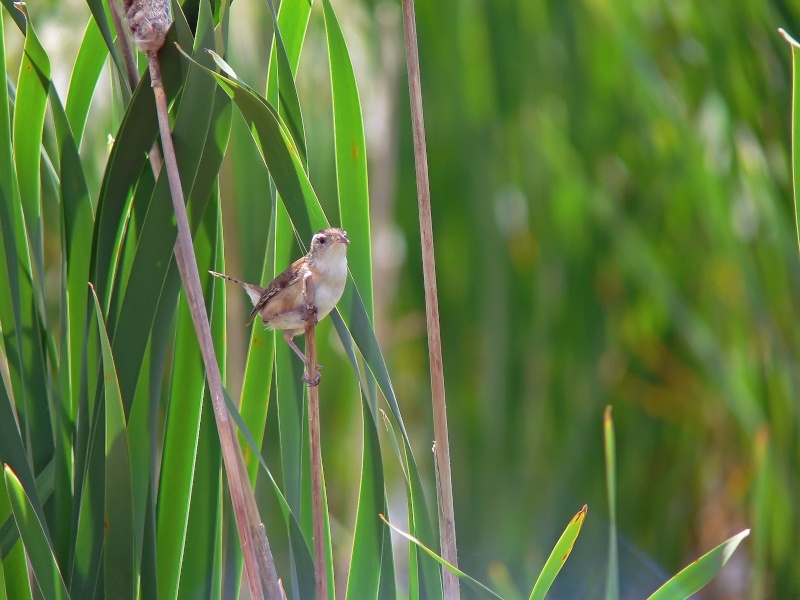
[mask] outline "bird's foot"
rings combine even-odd
[[[321,378],[321,374],[319,373],[319,369],[321,369],[321,366],[318,366],[318,370],[315,376],[313,378],[309,376],[308,372],[304,373],[302,380],[304,382],[310,387],[313,387],[319,385]]]
[[[310,304],[303,307],[301,311],[300,316],[301,320],[306,321],[312,318],[312,323],[315,327],[318,322],[317,315],[318,312],[316,306]]]

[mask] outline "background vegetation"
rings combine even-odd
[[[599,2],[551,3],[522,0],[418,2],[417,11],[431,177],[460,566],[482,580],[528,590],[564,525],[586,502],[590,509],[584,529],[554,591],[557,597],[602,597],[607,553],[601,413],[613,404],[617,436],[617,503],[623,597],[643,598],[680,567],[747,526],[754,531],[704,597],[709,598],[795,598],[800,596],[800,477],[798,392],[800,267],[790,197],[790,55],[776,27],[800,33],[800,11],[789,3]],[[399,7],[396,2],[343,0],[334,4],[353,60],[364,112],[369,165],[376,327],[424,479],[432,493],[431,428],[416,203]],[[359,386],[329,322],[319,327],[323,385],[323,448],[335,556],[348,557],[356,511],[361,446]],[[260,280],[270,219],[269,180],[244,122],[235,110],[220,188],[227,271],[250,281]],[[333,222],[338,221],[331,107],[322,6],[315,2],[296,81],[307,135],[309,172],[320,201]],[[231,7],[229,62],[254,89],[265,92],[272,20],[266,2],[236,0]],[[36,21],[63,99],[88,10],[83,2],[36,2]],[[108,150],[106,136],[118,130],[119,103],[98,92],[81,147],[89,191],[97,195]],[[238,398],[247,348],[246,299],[237,290],[228,296],[228,390]],[[405,495],[396,461],[386,460],[389,513],[403,515]],[[3,13],[7,43],[22,45],[22,36]],[[19,51],[5,56],[11,75],[19,71]],[[277,435],[277,423],[267,419],[267,435]]]

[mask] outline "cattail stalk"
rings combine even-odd
[[[438,500],[440,527],[440,540],[442,557],[449,563],[457,568],[457,555],[446,407],[437,291],[430,197],[430,192],[421,91],[419,60],[414,5],[413,0],[402,0],[402,6],[405,35],[412,127],[416,172],[427,324],[432,395]],[[458,600],[460,596],[458,577],[446,569],[442,568],[444,600]]]
[[[270,600],[281,600],[284,596],[279,582],[269,546],[245,469],[240,447],[225,404],[220,371],[216,357],[201,286],[170,128],[166,94],[163,85],[158,51],[162,47],[172,21],[169,0],[122,0],[133,42],[147,55],[152,87],[154,92],[168,181],[176,217],[178,233],[175,255],[205,366],[211,399],[219,434],[223,460],[226,470],[251,598],[263,600],[265,590]],[[155,168],[159,162],[157,154],[151,153],[151,165]],[[127,36],[118,30],[120,43],[127,43]],[[129,67],[129,78],[133,78]]]

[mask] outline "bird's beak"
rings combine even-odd
[[[346,245],[349,245],[350,241],[347,237],[345,232],[340,237],[342,242]]]

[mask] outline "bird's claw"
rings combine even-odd
[[[313,318],[313,325],[316,325],[318,323],[317,314],[317,310],[316,306],[312,305],[308,305],[303,308],[300,316],[301,320],[306,321],[310,318]]]
[[[305,373],[302,378],[302,381],[306,383],[310,387],[318,386],[321,380],[321,376],[318,371],[313,378],[309,377],[308,373]],[[317,367],[320,368],[322,367]]]

